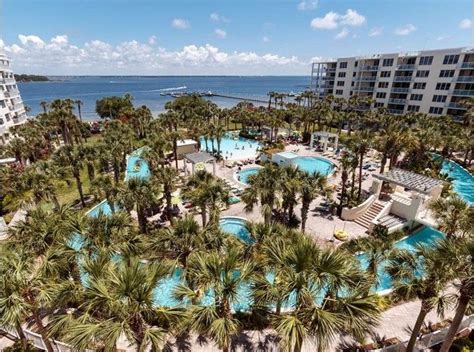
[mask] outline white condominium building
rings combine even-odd
[[[0,53],[0,144],[5,142],[9,136],[8,131],[10,127],[24,123],[26,121],[27,117],[23,103],[12,71],[10,66],[10,62],[6,56],[2,53]]]
[[[330,61],[313,63],[312,70],[311,88],[320,96],[331,95],[348,99],[354,95],[362,97],[370,97],[374,102],[371,107],[386,107],[392,113],[400,114],[412,111],[426,113],[434,115],[446,115],[459,116],[464,114],[465,108],[459,103],[465,98],[474,96],[474,49],[462,48],[432,50],[407,53],[379,54],[370,56],[341,58]]]

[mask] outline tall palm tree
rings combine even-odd
[[[73,102],[76,104],[78,112],[79,118],[79,119],[82,123],[82,115],[81,108],[83,104],[84,103],[80,100],[78,99]]]
[[[450,268],[451,263],[438,252],[437,248],[419,247],[415,253],[406,250],[396,251],[390,259],[386,271],[394,281],[394,294],[399,297],[405,300],[409,300],[417,298],[421,300],[421,307],[417,318],[415,324],[411,330],[411,335],[405,351],[409,352],[414,351],[416,341],[423,323],[427,314],[435,308],[437,308],[438,315],[443,315],[444,311],[450,304],[450,296],[443,294],[443,292],[453,277],[450,272]],[[424,273],[421,277],[419,272],[422,265]],[[423,258],[422,262],[418,258]]]
[[[98,175],[91,183],[91,189],[94,194],[96,199],[101,199],[105,198],[110,207],[113,213],[115,211],[115,206],[118,200],[118,196],[120,192],[121,188],[115,184],[112,179],[109,175]]]
[[[209,214],[210,223],[217,223],[222,205],[228,205],[229,199],[229,191],[223,180],[203,170],[204,171],[198,171],[189,178],[182,191],[183,198],[189,201],[200,209],[202,221],[202,226],[206,226],[207,222],[207,215]]]
[[[168,220],[173,221],[172,198],[172,193],[176,190],[176,186],[178,175],[177,170],[167,166],[166,167],[160,168],[155,171],[156,182],[162,185],[163,189],[163,194],[166,202],[165,213]]]
[[[302,181],[300,185],[301,203],[301,230],[304,234],[309,211],[310,205],[317,196],[321,194],[327,195],[330,193],[327,184],[327,180],[325,176],[316,172],[312,174],[310,174],[302,171],[301,176]]]
[[[468,235],[472,228],[472,206],[470,207],[458,194],[454,194],[448,198],[441,197],[429,204],[430,211],[432,211],[441,231],[442,231],[449,237]]]
[[[83,191],[81,177],[81,170],[83,166],[83,157],[79,150],[69,145],[67,145],[58,149],[53,156],[53,162],[59,167],[67,170],[72,175],[76,182],[76,186],[80,197],[80,201],[83,207],[86,207]]]
[[[362,177],[364,158],[368,151],[371,145],[372,140],[372,135],[367,129],[357,133],[353,139],[349,143],[351,149],[353,150],[354,154],[358,156],[359,163],[358,166],[359,170],[358,185],[358,193],[357,198],[360,203],[361,198],[362,186]]]

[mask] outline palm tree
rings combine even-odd
[[[394,282],[394,294],[404,300],[421,299],[421,308],[414,326],[411,330],[411,336],[406,348],[406,352],[412,352],[415,347],[416,341],[423,323],[427,314],[436,307],[439,315],[443,315],[443,311],[450,303],[450,296],[443,294],[443,292],[453,277],[450,270],[451,262],[441,255],[437,248],[419,247],[416,252],[410,252],[406,250],[396,251],[389,260],[389,264],[385,270],[390,275]],[[418,275],[421,264],[424,272],[423,276]],[[422,263],[418,258],[423,258]]]
[[[83,193],[81,177],[81,170],[83,166],[83,160],[82,153],[79,152],[78,149],[68,145],[58,148],[53,157],[53,162],[59,167],[65,169],[71,173],[76,182],[76,186],[79,194],[82,207],[86,206]]]
[[[354,154],[358,156],[359,161],[358,168],[359,166],[358,189],[358,193],[357,198],[360,203],[361,198],[362,186],[362,175],[364,158],[369,149],[371,145],[371,141],[372,135],[366,129],[357,133],[353,139],[351,140],[349,144],[354,153]]]
[[[162,185],[164,197],[166,201],[165,213],[168,220],[172,221],[173,217],[172,200],[172,194],[176,189],[176,185],[178,174],[177,170],[167,166],[162,168],[157,169],[155,173],[156,182]]]
[[[470,207],[458,194],[454,194],[448,198],[443,198],[441,197],[429,204],[429,208],[433,213],[438,223],[440,230],[445,233],[448,237],[452,237],[458,235],[462,236],[467,235],[472,228],[472,206]]]
[[[443,343],[439,352],[448,352],[455,337],[460,327],[462,320],[468,309],[472,304],[474,297],[474,265],[473,261],[474,255],[474,246],[473,233],[471,229],[470,237],[451,239],[443,242],[438,248],[441,254],[451,265],[451,273],[457,278],[458,282],[455,286],[459,292],[457,300],[456,312],[450,327],[446,335]]]
[[[346,205],[347,191],[347,183],[349,176],[349,170],[351,166],[352,160],[352,156],[346,153],[344,154],[343,154],[340,162],[341,182],[341,191],[340,200],[338,208],[338,215],[341,215],[344,205]]]
[[[316,172],[312,174],[310,174],[302,171],[301,176],[302,180],[300,185],[301,203],[301,230],[304,234],[309,211],[310,205],[317,196],[321,194],[328,194],[329,190],[327,184],[327,180],[325,176]]]
[[[47,114],[48,113],[47,109],[49,104],[45,101],[41,101],[40,104],[41,108],[42,107],[44,114]]]
[[[218,220],[221,206],[223,205],[227,206],[229,201],[229,192],[223,180],[203,170],[204,171],[198,171],[189,178],[182,191],[183,198],[187,200],[200,209],[202,221],[202,226],[206,226],[207,222],[207,214],[209,213],[210,222],[215,224]]]
[[[194,290],[183,284],[177,287],[175,291],[175,296],[180,299],[192,299],[196,296],[195,290],[204,292],[212,289],[214,294],[214,303],[206,306],[193,306],[188,310],[187,324],[192,330],[211,337],[224,352],[229,352],[231,339],[240,331],[241,327],[239,320],[234,317],[232,311],[232,304],[238,300],[238,287],[252,278],[253,266],[250,261],[242,259],[242,253],[235,247],[227,247],[225,256],[220,252],[216,250],[204,252],[195,252],[189,256],[187,267],[188,276],[193,281]]]
[[[82,101],[78,99],[79,100],[75,100],[74,103],[76,104],[78,111],[79,119],[82,123],[82,117],[81,108],[83,104],[83,102]]]
[[[83,145],[78,147],[78,151],[82,156],[84,163],[86,167],[89,180],[91,183],[94,181],[95,175],[95,170],[98,153],[96,148],[92,146]]]
[[[96,199],[100,199],[105,198],[110,207],[113,213],[115,211],[115,206],[118,200],[118,196],[120,192],[120,187],[117,186],[109,175],[98,175],[91,183],[91,189],[94,194]]]

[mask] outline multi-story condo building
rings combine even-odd
[[[421,112],[434,115],[446,115],[459,116],[464,114],[465,108],[461,103],[463,99],[474,96],[474,48],[455,48],[453,49],[432,50],[407,53],[379,54],[370,56],[341,58],[331,61],[313,63],[311,84],[312,88],[320,97],[330,95],[347,99],[354,95],[371,98],[373,102],[372,107],[385,107],[392,113],[400,114],[408,112]]]
[[[26,122],[27,117],[23,103],[16,83],[15,78],[10,66],[10,62],[4,54],[0,52],[0,144],[5,143],[9,136],[8,131],[10,127]]]

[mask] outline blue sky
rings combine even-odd
[[[349,1],[309,0],[206,0],[7,0],[3,0],[0,10],[2,16],[0,24],[1,45],[14,62],[15,71],[50,74],[308,74],[311,60],[383,52],[408,51],[448,47],[473,46],[473,26],[474,2],[467,0],[404,0],[400,1],[368,0]]]

